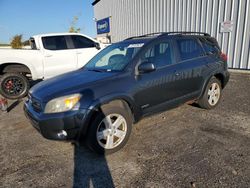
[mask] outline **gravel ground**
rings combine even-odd
[[[250,89],[250,74],[232,73],[230,81],[224,91],[222,101],[216,109],[208,111],[189,105],[185,105],[145,119],[135,125],[128,143],[121,151],[106,157],[97,156],[86,149],[77,147],[69,143],[50,141],[43,138],[29,123],[22,111],[22,102],[8,113],[0,112],[0,187],[96,187],[196,187],[250,187]]]

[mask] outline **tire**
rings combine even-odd
[[[22,98],[26,96],[29,90],[30,86],[29,82],[26,77],[19,73],[5,73],[0,79],[0,94],[4,97],[8,99],[18,99]]]
[[[93,121],[90,125],[87,135],[86,143],[89,148],[95,152],[101,154],[110,154],[115,152],[121,149],[127,142],[129,138],[131,132],[132,126],[132,117],[131,112],[129,108],[126,104],[120,105],[114,104],[116,105],[104,105],[101,109],[96,115]],[[116,123],[118,126],[115,128]],[[111,124],[107,123],[111,121]]]
[[[212,77],[209,81],[204,92],[202,96],[198,101],[198,105],[202,108],[207,109],[211,109],[216,107],[219,103],[221,98],[222,92],[221,82],[216,78],[214,77]]]

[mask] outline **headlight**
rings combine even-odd
[[[79,94],[74,94],[72,95],[65,96],[57,98],[56,98],[50,101],[46,104],[44,113],[54,113],[65,112],[71,110],[76,109],[78,103],[81,97],[81,95]]]

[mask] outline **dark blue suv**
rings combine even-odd
[[[173,32],[169,33],[163,33],[151,34],[130,38],[120,42],[111,45],[104,49],[91,60],[82,69],[58,76],[54,78],[44,81],[38,84],[31,89],[27,100],[24,106],[26,116],[30,119],[33,126],[47,139],[60,140],[64,140],[86,144],[94,151],[100,153],[111,153],[117,151],[125,145],[129,137],[131,131],[132,125],[143,117],[166,110],[187,102],[193,102],[199,104],[200,107],[208,109],[214,108],[219,102],[221,98],[221,93],[229,79],[229,73],[227,69],[227,56],[221,52],[216,39],[205,33],[181,32]]]

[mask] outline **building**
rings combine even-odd
[[[228,55],[228,64],[230,68],[243,69],[250,69],[250,0],[95,0],[92,4],[94,8],[94,13],[97,24],[98,37],[109,37],[113,43],[132,36],[136,36],[149,33],[167,31],[193,31],[206,32],[217,39],[222,49],[222,51]]]

